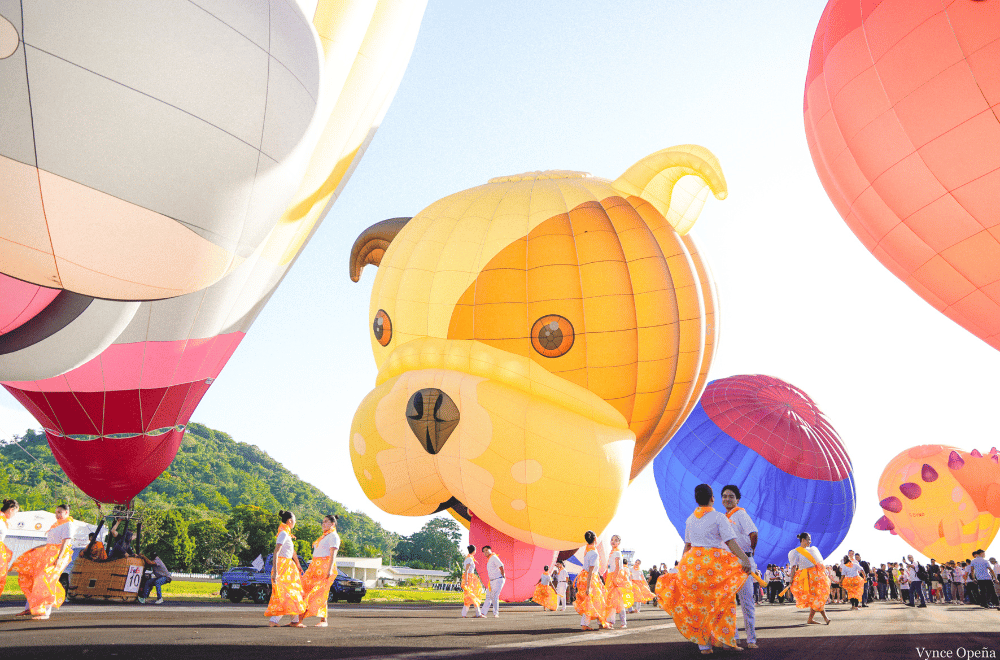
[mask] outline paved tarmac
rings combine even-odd
[[[268,628],[262,604],[167,603],[159,605],[66,604],[46,622],[14,618],[20,607],[10,602],[0,605],[0,658],[60,660],[66,658],[141,660],[273,660],[284,657],[311,660],[333,660],[338,658],[420,660],[440,658],[477,658],[503,660],[529,658],[626,660],[671,657],[701,657],[695,645],[683,639],[665,612],[648,605],[639,615],[630,615],[627,630],[579,632],[579,616],[572,612],[544,612],[537,606],[503,605],[500,618],[461,619],[458,605],[331,605],[329,628]],[[923,610],[885,602],[851,613],[845,605],[830,605],[831,625],[805,625],[807,613],[788,605],[758,606],[757,617],[758,649],[739,653],[716,650],[714,657],[824,659],[855,660],[909,658],[996,658],[1000,650],[1000,612],[969,606],[933,605]]]

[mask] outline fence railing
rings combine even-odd
[[[221,579],[221,574],[188,573],[172,572],[173,579],[199,579],[208,580]]]

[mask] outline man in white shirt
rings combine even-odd
[[[494,617],[499,617],[499,596],[505,582],[504,566],[498,555],[492,552],[491,546],[487,545],[483,547],[483,552],[487,559],[487,571],[489,582],[489,591],[481,609],[481,613],[484,617],[492,604],[494,612]]]
[[[557,607],[559,611],[566,611],[566,601],[569,579],[569,573],[562,562],[557,562],[556,566],[558,571],[557,576],[556,591],[558,598]]]
[[[726,510],[726,516],[731,524],[736,535],[736,542],[750,559],[751,567],[751,574],[756,573],[758,569],[753,558],[754,550],[758,540],[758,529],[744,508],[739,506],[741,495],[738,486],[730,484],[723,487],[722,492],[722,502]],[[755,622],[754,577],[748,575],[744,584],[738,594],[743,613],[747,639],[747,648],[758,648],[756,641]],[[739,642],[739,633],[737,628],[736,639]]]
[[[749,574],[752,567],[749,559],[736,541],[736,535],[726,516],[713,509],[714,497],[709,484],[699,484],[695,489],[695,499],[698,506],[685,523],[683,561],[685,566],[671,584],[662,608],[674,617],[678,632],[697,643],[701,651],[711,651],[710,642],[714,639],[724,648],[735,648],[735,618],[732,607],[724,603],[732,603],[737,590],[734,581],[720,582],[718,588],[726,590],[708,595],[715,605],[703,616],[692,616],[689,621],[675,615],[676,611],[694,611],[694,604],[706,595],[700,583],[703,575],[714,567],[716,571],[712,579],[718,580],[725,575],[726,565],[732,566],[732,560],[725,557],[727,551],[736,557],[743,573]],[[718,637],[720,623],[734,632],[731,646],[726,639]],[[696,569],[699,576],[692,575],[695,562],[704,567]],[[714,549],[723,550],[722,556],[715,558]],[[734,580],[734,574],[724,580]]]

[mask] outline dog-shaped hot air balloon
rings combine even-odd
[[[470,526],[472,543],[490,543],[506,565],[505,600],[528,598],[539,570],[559,550],[578,549],[588,528],[600,533],[614,516],[625,487],[659,451],[682,422],[702,391],[715,346],[715,296],[709,274],[688,233],[711,191],[719,199],[726,197],[726,183],[716,157],[704,147],[682,144],[645,157],[614,181],[570,171],[535,172],[503,177],[441,199],[414,216],[384,221],[365,230],[353,245],[350,268],[355,282],[366,264],[379,265],[370,304],[371,341],[378,370],[376,388],[361,402],[352,423],[350,451],[355,473],[366,494],[380,508],[394,514],[423,516],[447,509]]]

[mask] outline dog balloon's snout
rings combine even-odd
[[[459,423],[460,415],[458,408],[453,399],[444,392],[436,388],[425,388],[414,393],[409,399],[406,406],[406,417],[411,430],[426,451],[431,454],[437,454],[442,448]]]

